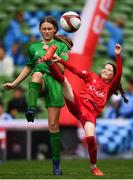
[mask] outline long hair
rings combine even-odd
[[[71,39],[65,36],[61,35],[55,35],[54,38],[59,41],[63,42],[67,45],[69,50],[73,47],[73,43]]]
[[[122,86],[121,82],[120,81],[118,88],[114,94],[117,95],[118,95],[118,93],[119,91],[125,103],[128,103],[128,100],[125,96],[125,92]],[[116,73],[116,65],[113,63],[109,63],[111,62],[107,63],[106,64],[106,65],[109,64],[113,67],[114,77]]]
[[[53,25],[56,30],[54,37],[54,39],[55,39],[64,43],[67,45],[69,50],[72,48],[73,44],[72,40],[69,38],[65,36],[61,35],[56,35],[56,34],[58,30],[58,24],[56,19],[51,16],[47,16],[45,17],[41,20],[39,24],[39,28],[41,28],[41,25],[46,22],[47,22]]]

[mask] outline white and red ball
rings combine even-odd
[[[79,15],[80,14],[75,13],[77,12],[70,11],[65,13],[61,16],[60,20],[60,24],[62,28],[64,31],[72,33],[72,32],[76,32],[80,27],[81,23],[81,19]]]

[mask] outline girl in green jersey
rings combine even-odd
[[[2,86],[6,89],[12,89],[14,88],[20,83],[28,76],[32,73],[31,80],[29,85],[28,106],[28,110],[26,113],[26,117],[28,121],[29,122],[33,122],[36,110],[37,103],[37,99],[39,95],[40,92],[44,92],[45,102],[48,112],[48,121],[52,151],[53,173],[55,175],[61,175],[62,171],[60,165],[60,139],[59,120],[60,110],[63,105],[64,107],[64,100],[62,92],[62,88],[60,84],[55,80],[51,77],[47,64],[44,62],[40,64],[37,63],[40,58],[45,55],[47,46],[55,45],[58,47],[56,53],[57,55],[66,61],[68,60],[68,52],[70,48],[71,48],[73,44],[71,40],[63,36],[60,36],[56,35],[56,34],[58,30],[58,26],[57,21],[53,18],[49,16],[43,18],[40,23],[39,26],[40,32],[42,35],[42,41],[33,43],[29,48],[29,58],[27,63],[17,78],[11,83],[7,83]],[[57,65],[59,69],[63,74],[64,72],[64,66],[58,63],[57,64]]]

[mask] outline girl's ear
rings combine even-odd
[[[39,31],[41,32],[41,27],[39,27]]]
[[[54,32],[56,35],[57,31],[57,28],[55,28]]]

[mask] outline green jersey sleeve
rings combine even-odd
[[[63,43],[62,47],[60,48],[59,57],[64,60],[67,61],[68,59],[68,53],[69,51],[67,45]],[[58,54],[58,49],[57,52]]]

